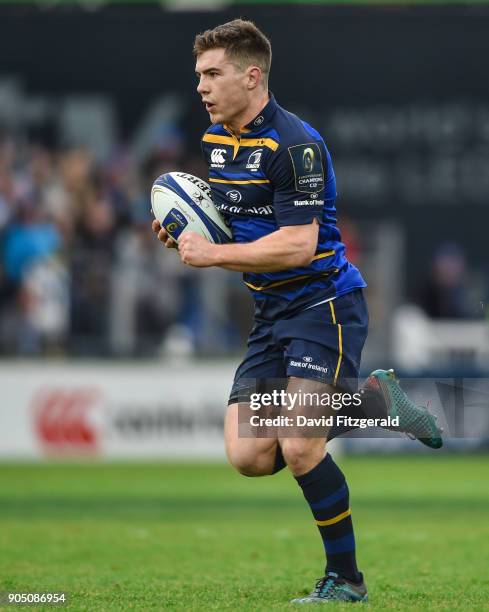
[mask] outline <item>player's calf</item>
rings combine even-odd
[[[311,470],[294,476],[310,508],[322,539],[326,556],[325,575],[330,577],[333,573],[342,584],[345,580],[352,585],[360,585],[363,580],[363,576],[357,567],[356,560],[355,541],[349,501],[349,492],[345,477],[328,452]],[[331,590],[334,586],[323,584],[317,597],[322,601],[326,599],[337,599],[338,592],[333,598]],[[287,457],[287,445],[284,445],[284,456]],[[335,592],[338,583],[334,585]],[[312,595],[308,598],[310,602]]]

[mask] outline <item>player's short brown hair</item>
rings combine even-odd
[[[196,57],[208,50],[219,48],[224,48],[228,57],[239,69],[244,70],[251,65],[256,65],[261,69],[267,83],[270,70],[272,53],[270,41],[251,21],[236,19],[199,34],[195,37],[193,52]]]

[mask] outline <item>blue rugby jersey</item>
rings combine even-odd
[[[252,242],[284,226],[308,224],[316,217],[320,225],[317,249],[310,265],[276,272],[243,274],[244,283],[251,291],[255,301],[255,316],[269,320],[288,315],[328,299],[334,298],[366,285],[358,269],[347,260],[336,221],[336,183],[330,154],[320,134],[304,121],[279,106],[271,94],[270,101],[257,117],[242,129],[239,139],[223,125],[211,125],[202,138],[202,150],[209,168],[209,181],[214,202],[232,229],[234,241],[240,243]]]

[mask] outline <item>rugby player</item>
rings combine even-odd
[[[244,282],[255,298],[255,315],[246,355],[236,372],[225,420],[225,444],[229,462],[244,476],[272,475],[287,465],[301,488],[317,523],[326,553],[326,571],[309,596],[292,600],[296,603],[319,603],[334,600],[367,601],[367,591],[362,573],[357,568],[348,487],[343,473],[326,450],[326,443],[335,433],[323,431],[321,436],[244,437],[238,434],[239,410],[259,383],[285,378],[287,393],[317,393],[322,396],[348,390],[357,379],[362,349],[367,335],[368,317],[363,291],[366,284],[359,271],[347,260],[336,221],[336,184],[330,155],[320,134],[306,122],[280,107],[268,88],[271,59],[271,43],[252,22],[237,19],[196,36],[194,47],[199,93],[212,122],[202,139],[202,150],[207,163],[213,199],[232,229],[234,243],[215,245],[196,233],[184,233],[177,248],[182,263],[197,267],[217,266],[244,273]],[[412,403],[399,386],[393,371],[377,370],[369,376],[363,388],[363,412],[400,416],[400,429],[435,448],[441,447],[440,430],[427,410]],[[153,221],[153,230],[168,248],[177,246],[158,221]]]

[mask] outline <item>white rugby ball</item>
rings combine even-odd
[[[216,208],[211,198],[211,190],[208,184],[199,178],[185,172],[169,172],[158,177],[154,182],[151,193],[151,205],[153,214],[170,236],[178,242],[179,238],[187,231],[193,231],[199,233],[212,243],[222,244],[232,241],[232,232]]]

